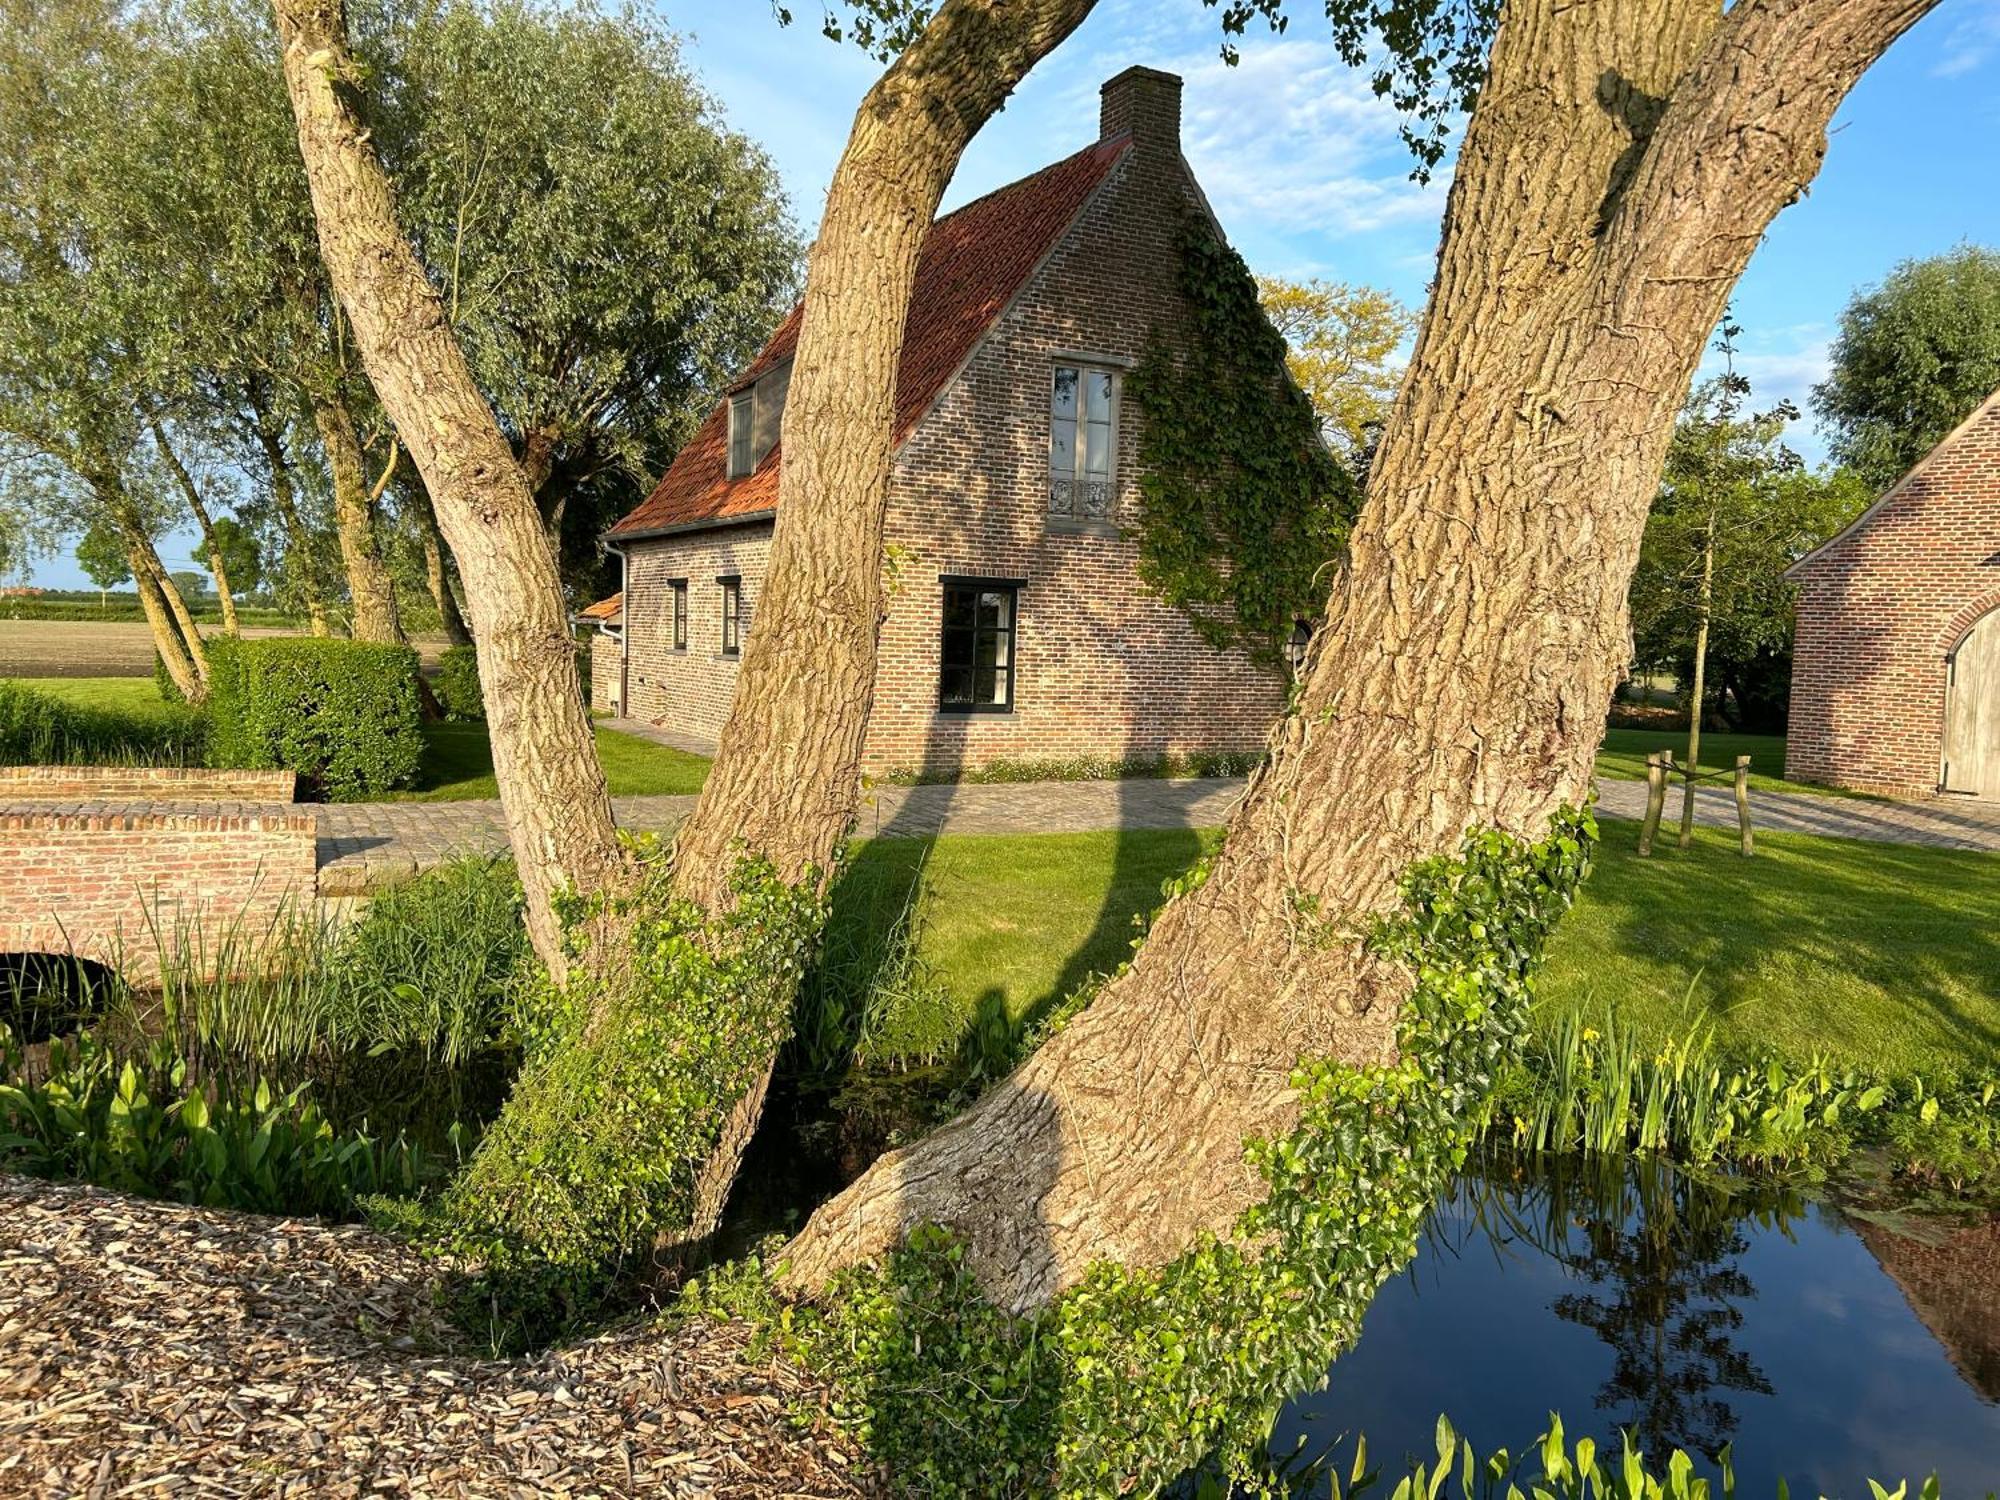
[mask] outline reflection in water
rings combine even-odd
[[[1983,1495],[2000,1480],[2000,1409],[1993,1400],[2000,1355],[2000,1224],[1943,1229],[1877,1217],[1858,1225],[1830,1206],[1770,1184],[1690,1178],[1657,1161],[1568,1159],[1494,1163],[1464,1177],[1440,1204],[1412,1270],[1377,1295],[1356,1348],[1332,1367],[1327,1388],[1291,1402],[1272,1433],[1271,1451],[1320,1450],[1361,1432],[1386,1472],[1404,1456],[1427,1456],[1435,1417],[1443,1411],[1481,1448],[1522,1450],[1559,1410],[1573,1435],[1589,1431],[1617,1452],[1625,1428],[1653,1455],[1677,1446],[1705,1455],[1731,1443],[1741,1495],[1771,1495],[1782,1477],[1796,1494],[1866,1495],[1866,1477],[1919,1479],[1936,1469],[1948,1495]]]

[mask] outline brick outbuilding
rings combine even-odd
[[[1149,342],[1180,311],[1178,231],[1187,213],[1208,210],[1180,149],[1180,79],[1134,67],[1103,85],[1099,139],[1079,152],[936,221],[922,251],[902,353],[886,537],[890,588],[864,770],[951,773],[997,759],[1136,758],[1260,748],[1285,696],[1282,673],[1203,642],[1183,613],[1150,593],[1137,577],[1137,545],[1123,533],[1138,514],[1138,414],[1123,389]],[[779,423],[801,316],[796,309],[671,465],[652,494],[606,536],[624,561],[623,596],[607,605],[594,653],[598,699],[693,738],[716,736],[726,715],[767,566],[779,488]]]
[[[1959,795],[2000,800],[2000,391],[1996,393],[1851,525],[1791,568],[1786,575],[1800,584],[1786,772],[1792,778],[1902,796]]]

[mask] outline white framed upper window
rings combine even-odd
[[[1048,514],[1054,520],[1107,523],[1111,520],[1115,495],[1115,460],[1121,379],[1118,370],[1060,360],[1052,369],[1050,401],[1050,466]]]

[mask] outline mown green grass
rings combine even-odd
[[[446,723],[424,725],[426,748],[417,788],[394,795],[394,800],[459,801],[498,798],[486,725],[475,723]],[[598,752],[613,796],[688,794],[698,791],[707,774],[707,759],[600,726],[594,730]]]
[[[1800,1062],[1818,1053],[1895,1075],[1993,1066],[2000,1057],[2000,856],[1791,835],[1760,835],[1757,858],[1744,860],[1724,833],[1704,832],[1690,852],[1664,851],[1645,861],[1634,854],[1635,824],[1608,820],[1598,867],[1556,938],[1541,985],[1538,1018],[1546,1026],[1567,1010],[1598,1018],[1611,1011],[1648,1037],[1662,1038],[1709,1018],[1723,1046],[1750,1054],[1769,1046]],[[1028,1016],[1128,955],[1134,917],[1158,904],[1160,882],[1190,865],[1218,836],[1212,831],[1133,831],[1029,836],[955,836],[936,841],[878,840],[860,848],[850,880],[877,887],[906,886],[929,850],[928,879],[937,887],[919,949],[970,1019],[996,1003],[1016,1018]],[[897,901],[867,901],[858,885],[841,898],[852,912],[895,909]]]
[[[1751,789],[1849,797],[1860,795],[1837,788],[1783,779],[1787,738],[1782,735],[1740,734],[1705,730],[1701,738],[1700,763],[1703,770],[1733,772],[1737,755],[1751,755]],[[1647,755],[1658,750],[1672,750],[1678,760],[1684,760],[1688,736],[1685,730],[1652,730],[1609,727],[1596,760],[1597,775],[1606,780],[1645,780]],[[1726,778],[1712,784],[1725,787],[1731,783]]]
[[[151,677],[55,678],[49,676],[13,679],[36,691],[79,707],[135,714],[150,714],[163,717],[170,711]]]

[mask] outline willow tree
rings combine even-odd
[[[1232,1223],[1262,1189],[1243,1143],[1284,1134],[1298,1107],[1286,1080],[1303,1054],[1370,1062],[1386,1055],[1412,973],[1365,940],[1413,863],[1456,851],[1469,828],[1542,838],[1560,807],[1585,801],[1606,710],[1627,650],[1626,591],[1671,434],[1707,338],[1766,226],[1818,173],[1833,113],[1861,73],[1935,2],[1928,0],[1633,0],[1589,5],[1511,0],[1481,35],[1479,8],[1335,2],[1336,37],[1358,58],[1376,21],[1397,50],[1384,90],[1418,104],[1440,79],[1463,79],[1472,102],[1448,200],[1434,290],[1298,694],[1236,812],[1207,880],[1166,907],[1128,969],[1004,1083],[931,1138],[887,1157],[817,1213],[791,1249],[792,1276],[808,1287],[932,1222],[958,1232],[968,1264],[1002,1307],[1034,1308],[1079,1281],[1094,1261],[1157,1266]],[[1283,0],[1239,0],[1230,16],[1281,15]],[[1426,117],[1440,122],[1453,100],[1432,95]]]

